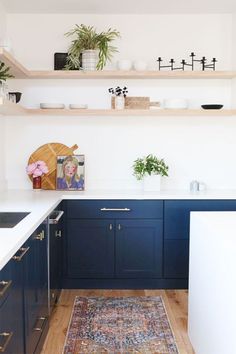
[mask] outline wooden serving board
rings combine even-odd
[[[129,97],[125,97],[125,109],[149,109],[150,103],[150,98],[148,97],[135,97],[127,96]],[[115,99],[114,95],[111,99],[111,108],[114,109],[115,107]]]
[[[28,164],[33,163],[39,160],[43,161],[47,164],[49,171],[47,174],[42,177],[42,189],[49,190],[55,190],[56,188],[56,178],[57,160],[57,156],[61,156],[60,155],[64,156],[73,155],[74,151],[79,147],[76,144],[70,148],[63,144],[59,143],[49,143],[39,147],[36,151],[32,153],[28,161]],[[29,176],[31,180],[32,180],[32,176]]]

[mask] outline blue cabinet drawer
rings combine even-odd
[[[82,201],[75,200],[67,201],[67,214],[68,218],[79,218],[84,219],[93,218],[120,218],[125,219],[140,218],[163,219],[163,201],[149,200],[143,200],[139,201],[133,200],[80,200]]]
[[[190,211],[236,211],[236,200],[171,200],[163,202],[165,206],[164,215],[164,239],[189,239],[190,215]]]

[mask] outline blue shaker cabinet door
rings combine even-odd
[[[147,220],[143,219],[135,220],[127,220],[124,219],[120,220],[116,220],[116,276],[119,278],[158,278],[162,277],[162,266],[163,228],[162,220],[154,219]]]
[[[71,219],[67,221],[67,233],[68,241],[67,239],[68,255],[67,266],[69,278],[110,278],[114,276],[114,222],[111,220],[94,220],[96,219],[87,220]]]
[[[46,226],[42,224],[31,236],[28,241],[29,251],[25,258],[24,287],[24,297],[25,319],[25,350],[26,354],[30,354],[34,353],[43,333],[46,333],[48,314],[48,277],[47,270],[48,272],[47,261],[47,241]]]
[[[188,278],[189,253],[189,242],[188,240],[184,240],[180,239],[182,240],[165,240],[164,245],[164,278],[170,278],[174,279],[183,278]]]

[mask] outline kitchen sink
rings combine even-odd
[[[29,213],[30,212],[0,212],[0,228],[12,228],[15,226],[26,217]]]

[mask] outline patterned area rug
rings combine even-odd
[[[120,298],[88,297],[76,297],[64,349],[64,354],[79,354],[84,353],[95,354],[118,354],[123,353],[128,354],[132,353],[153,354],[177,354],[178,350],[175,341],[167,316],[162,299],[162,297],[124,297]]]

